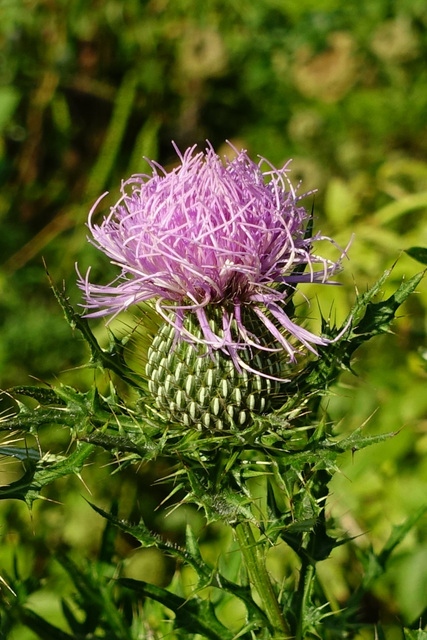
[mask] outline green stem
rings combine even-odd
[[[251,582],[254,586],[261,600],[264,611],[275,633],[274,638],[283,640],[287,637],[292,637],[287,623],[284,618],[265,565],[265,559],[260,547],[256,542],[252,531],[251,526],[248,522],[241,522],[235,528],[235,534],[243,556],[245,565]]]
[[[298,599],[297,626],[295,636],[295,640],[304,640],[303,634],[306,609],[309,603],[312,589],[313,581],[315,574],[315,567],[307,560],[303,560],[300,572],[300,576],[298,590]]]

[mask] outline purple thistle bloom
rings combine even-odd
[[[317,336],[292,321],[284,309],[298,283],[331,283],[330,277],[338,269],[345,251],[335,263],[312,252],[313,241],[328,239],[322,236],[305,237],[310,215],[299,203],[304,196],[297,196],[288,177],[289,162],[277,170],[265,158],[254,164],[244,150],[224,163],[209,144],[205,152],[195,153],[195,146],[181,154],[174,144],[181,163],[169,173],[155,162],[150,162],[152,175],[138,174],[123,183],[121,197],[99,226],[91,221],[93,214],[103,196],[95,204],[90,213],[88,225],[93,237],[93,243],[121,268],[121,274],[107,286],[89,283],[90,268],[85,278],[79,274],[79,286],[85,292],[87,316],[94,317],[117,313],[145,300],[155,299],[157,312],[176,329],[176,339],[205,344],[209,351],[219,349],[230,355],[237,366],[244,364],[237,353],[252,346],[269,351],[285,351],[292,362],[301,348],[296,343],[315,353],[315,345],[324,345],[331,340]],[[274,347],[263,346],[244,322],[246,309],[251,310],[272,335]],[[187,313],[195,313],[202,332],[202,338],[193,335],[183,324]],[[213,305],[221,310],[222,330],[216,331],[209,322],[209,310]]]

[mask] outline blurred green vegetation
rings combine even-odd
[[[63,281],[73,304],[80,303],[73,264],[77,261],[83,271],[92,264],[93,281],[105,282],[116,274],[86,240],[85,222],[91,205],[103,191],[112,190],[114,200],[122,178],[146,170],[145,155],[169,166],[174,160],[171,139],[182,149],[208,139],[222,153],[226,139],[279,165],[291,157],[295,184],[302,179],[302,192],[315,188],[316,226],[343,246],[355,235],[339,288],[305,288],[309,297],[317,296],[323,312],[345,317],[356,289],[365,289],[410,246],[427,246],[427,7],[424,0],[311,0],[205,1],[173,0],[94,0],[0,0],[0,257],[0,387],[30,383],[29,375],[50,382],[59,378],[84,389],[93,381],[93,372],[78,368],[86,359],[84,345],[74,339],[49,288],[41,257],[57,283]],[[366,422],[366,430],[399,432],[392,441],[342,459],[342,473],[334,479],[330,508],[342,529],[357,537],[360,545],[382,546],[393,526],[426,502],[427,453],[426,290],[409,300],[393,335],[377,339],[358,352],[357,377],[345,376],[327,405],[330,415],[344,432]],[[51,557],[57,549],[71,548],[78,558],[95,556],[104,522],[84,502],[82,493],[107,510],[116,497],[121,515],[132,518],[142,513],[148,525],[173,540],[181,540],[186,520],[199,531],[203,551],[211,558],[227,548],[225,531],[204,526],[194,509],[179,509],[166,519],[154,510],[169,490],[152,482],[169,472],[163,460],[150,467],[113,475],[109,459],[98,456],[84,472],[82,485],[73,480],[54,483],[44,494],[50,500],[36,503],[30,516],[25,506],[8,500],[0,506],[0,567],[10,568],[15,553],[22,572],[46,580],[35,607],[57,624],[60,617],[55,591],[72,589]],[[364,612],[366,621],[385,623],[389,639],[401,638],[400,624],[410,624],[427,608],[427,529],[425,518],[403,544],[390,570],[375,587]],[[174,573],[172,564],[152,550],[133,551],[133,541],[120,537],[115,551],[133,577],[146,577],[165,585]],[[338,605],[355,586],[361,571],[357,558],[341,548],[324,576]],[[415,260],[403,253],[395,268],[390,287],[421,269]],[[49,449],[65,448],[64,434],[47,432],[38,436]],[[280,576],[287,570],[287,552],[276,549],[271,570]],[[21,473],[20,466],[0,463],[1,484]],[[11,640],[33,640],[34,634],[18,628]],[[318,317],[316,298],[309,313]]]

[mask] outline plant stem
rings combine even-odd
[[[273,637],[279,640],[284,640],[291,635],[288,625],[284,618],[265,565],[265,559],[261,549],[255,540],[250,524],[247,522],[241,522],[234,528],[236,537],[241,550],[249,577],[257,592],[261,600],[264,611],[275,633]]]
[[[307,606],[309,603],[315,572],[315,566],[306,560],[303,560],[300,572],[300,580],[298,588],[298,599],[299,601],[297,607],[298,611],[297,620],[297,626],[295,636],[295,640],[303,640],[304,623]]]

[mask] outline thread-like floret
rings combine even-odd
[[[241,351],[253,347],[274,351],[284,350],[290,362],[304,348],[315,352],[315,345],[327,344],[328,340],[318,336],[292,321],[285,308],[297,284],[305,282],[329,283],[345,252],[334,262],[313,253],[313,242],[326,238],[318,234],[313,236],[306,230],[311,216],[300,203],[302,196],[298,196],[289,179],[289,161],[279,170],[262,158],[255,164],[244,151],[237,152],[236,157],[222,161],[209,144],[205,152],[196,153],[194,146],[182,154],[175,147],[181,163],[169,173],[155,162],[150,162],[152,175],[135,175],[123,183],[121,197],[99,226],[92,219],[101,197],[90,212],[88,225],[93,237],[92,242],[122,271],[111,284],[99,285],[90,283],[90,269],[84,277],[79,274],[79,285],[84,291],[88,316],[114,315],[140,302],[154,299],[158,313],[175,328],[175,340],[205,344],[211,353],[219,349],[231,356],[236,366],[250,369],[246,358],[242,360]],[[253,334],[243,321],[249,307],[272,336],[270,346]],[[209,309],[212,305],[221,310],[222,322],[221,331],[214,331],[209,323]],[[194,314],[201,329],[201,338],[189,332],[184,321],[188,313]]]

